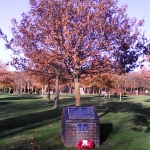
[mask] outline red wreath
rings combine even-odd
[[[79,150],[84,150],[93,149],[95,147],[95,143],[94,142],[90,140],[86,140],[86,145],[83,141],[85,140],[82,140],[78,141],[78,142],[76,146],[78,149]]]

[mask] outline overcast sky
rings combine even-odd
[[[14,18],[18,20],[16,21],[20,21],[22,12],[28,12],[29,8],[29,0],[0,0],[0,27],[4,33],[8,36],[9,39],[11,39],[11,19]],[[145,34],[147,38],[150,38],[150,0],[119,0],[119,1],[118,5],[120,6],[126,4],[128,5],[127,13],[129,17],[135,17],[139,20],[144,18],[145,20],[145,24],[143,27],[143,31],[146,31],[146,34]],[[9,56],[13,53],[9,50],[5,50],[5,48],[4,43],[2,39],[0,39],[0,60],[4,61],[6,62],[11,60],[11,56]]]

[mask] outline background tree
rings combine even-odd
[[[9,92],[9,93],[13,91],[11,91],[14,83],[13,76],[13,72],[8,71],[7,66],[8,65],[4,64],[1,60],[0,63],[0,88],[2,92]]]
[[[89,92],[89,88],[94,88],[95,90],[93,91],[97,91],[93,94],[100,94],[102,90],[108,91],[108,89],[112,88],[113,84],[113,81],[112,74],[108,73],[101,73],[103,74],[99,74],[87,76],[87,77],[82,79],[81,77],[81,84],[87,92],[88,90]]]

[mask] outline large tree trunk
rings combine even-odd
[[[56,77],[55,89],[55,93],[54,104],[54,108],[58,108],[59,106],[59,74],[57,74]]]
[[[17,94],[20,93],[20,85],[18,81],[17,88],[17,92],[16,90]]]
[[[24,85],[24,86],[23,90],[24,88],[23,93],[26,93],[26,85]]]
[[[47,85],[45,85],[44,88],[44,98],[46,98],[47,92]]]
[[[75,105],[77,106],[81,106],[80,99],[80,92],[79,79],[80,78],[76,77],[74,78],[75,88],[75,96],[76,100]]]
[[[27,84],[28,94],[30,93],[30,82],[28,80]]]
[[[31,93],[30,91],[31,94],[35,92],[35,87],[33,86],[31,86]]]
[[[9,87],[9,89],[8,93],[11,93],[11,87]]]
[[[48,80],[48,102],[50,102],[50,84]]]
[[[44,87],[42,85],[42,91],[41,96],[44,96]]]

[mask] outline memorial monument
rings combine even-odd
[[[100,123],[99,118],[97,114],[96,109],[94,106],[89,107],[85,106],[87,107],[73,107],[65,106],[63,109],[62,113],[61,134],[62,141],[65,147],[75,147],[78,145],[84,146],[85,145],[89,143],[87,142],[93,142],[95,147],[99,147],[100,143]]]

